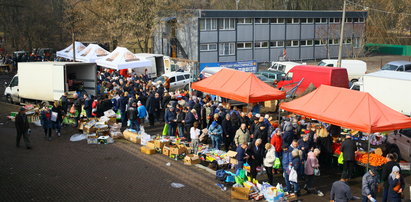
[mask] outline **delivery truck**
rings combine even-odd
[[[353,82],[359,81],[358,80],[359,78],[367,73],[367,65],[364,61],[360,60],[342,60],[341,63],[341,67],[347,69],[348,76],[350,81]],[[337,61],[339,60],[333,59],[324,59],[317,65],[320,66],[337,67]]]
[[[95,63],[60,62],[27,62],[25,63],[18,63],[18,67],[17,74],[12,79],[10,83],[6,85],[4,95],[10,103],[28,103],[42,101],[50,101],[59,100],[64,92],[86,92],[90,95],[96,95],[96,91],[97,77],[96,72],[97,68]]]
[[[299,65],[292,68],[286,75],[277,85],[276,87],[282,90],[287,92],[287,97],[299,96],[303,95],[306,90],[311,86],[314,88],[318,88],[321,85],[327,85],[339,87],[348,88],[348,84],[349,84],[347,71],[345,68],[327,67],[321,67],[309,65]]]
[[[364,75],[359,81],[354,83],[354,85],[350,88],[357,90],[370,93],[371,95],[384,104],[393,109],[408,116],[411,116],[411,93],[409,93],[411,88],[411,73],[407,72],[401,72],[393,71],[383,70]]]

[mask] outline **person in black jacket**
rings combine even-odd
[[[138,120],[137,103],[135,102],[133,102],[131,106],[131,107],[128,108],[127,113],[127,117],[130,122],[130,129],[138,130],[139,126]]]
[[[399,168],[400,168],[399,164],[397,163],[397,159],[398,157],[396,153],[388,153],[386,157],[387,161],[387,163],[382,166],[382,169],[381,178],[384,183],[383,186],[383,195],[382,202],[387,202],[388,197],[389,187],[388,179],[390,174],[391,174],[392,170],[393,167],[396,166]]]
[[[229,114],[226,114],[226,116],[224,120],[222,121],[223,137],[224,144],[226,152],[227,151],[228,151],[230,146],[233,141],[235,132],[232,126],[231,118]]]
[[[92,117],[92,104],[93,100],[86,94],[82,95],[84,96],[84,105],[83,107],[86,112],[86,116],[89,118]]]
[[[180,138],[183,137],[184,137],[184,126],[183,122],[185,118],[185,113],[179,109],[177,109],[176,112],[176,117],[177,131]]]
[[[160,108],[160,98],[158,93],[155,94],[155,97],[151,92],[147,100],[146,107],[149,117],[149,124],[150,126],[154,126],[155,119],[159,116]]]
[[[170,107],[169,110],[166,110],[164,120],[165,118],[165,123],[169,125],[168,130],[168,135],[171,136],[175,136],[176,128],[176,114],[175,109],[174,107]]]
[[[121,122],[123,127],[126,126],[127,122],[126,111],[126,106],[128,101],[128,97],[126,97],[124,92],[123,91],[120,95],[120,97],[117,103],[118,104],[117,108],[120,110],[121,116]]]
[[[256,168],[261,165],[262,165],[264,156],[264,152],[261,146],[262,140],[260,139],[256,139],[252,145],[247,149],[247,153],[249,157],[248,162],[250,166],[250,172],[251,178],[255,179],[257,175],[257,171]]]
[[[59,138],[61,135],[61,124],[63,120],[63,110],[59,104],[59,102],[57,101],[55,101],[51,110],[52,116],[57,116],[56,117],[54,121],[54,117],[53,117],[51,121],[52,121],[52,128],[56,130],[56,133]]]
[[[189,139],[190,139],[190,130],[193,125],[193,124],[195,120],[195,118],[193,114],[189,108],[187,106],[185,109],[184,107],[185,118],[182,122],[184,123],[185,135],[186,138]]]
[[[75,118],[75,122],[76,122],[74,127],[76,128],[78,127],[78,123],[80,119],[80,117],[82,110],[82,106],[83,102],[81,98],[79,98],[77,93],[75,93],[73,97],[74,98],[73,103],[74,107],[78,113],[76,117]]]
[[[351,140],[351,135],[347,134],[346,137],[345,141],[342,143],[340,151],[343,152],[343,159],[344,157],[343,164],[343,176],[345,172],[345,175],[349,178],[353,177],[352,176],[355,163],[355,156],[356,146],[352,139]]]
[[[269,142],[268,139],[268,132],[266,128],[266,125],[264,124],[260,124],[256,130],[254,134],[254,139],[261,139],[262,141],[262,143],[260,144],[264,145]],[[265,150],[264,146],[263,149]]]
[[[15,125],[17,133],[16,142],[16,147],[19,147],[20,145],[20,140],[22,135],[27,149],[31,149],[31,144],[29,138],[30,129],[28,120],[26,115],[26,111],[25,108],[20,108],[20,110],[18,114],[16,115],[15,120]]]
[[[68,109],[69,103],[67,96],[67,92],[63,92],[65,93],[61,96],[60,100],[59,100],[64,114],[66,114]]]

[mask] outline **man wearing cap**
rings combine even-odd
[[[18,114],[16,115],[15,120],[15,126],[17,131],[16,146],[17,147],[21,146],[20,145],[20,140],[22,135],[27,149],[31,149],[31,144],[29,139],[29,135],[31,131],[29,125],[28,118],[27,120],[26,112],[25,108],[20,108],[20,110]]]
[[[346,138],[342,144],[341,147],[340,151],[343,152],[343,175],[347,176],[349,178],[353,177],[352,176],[353,171],[355,163],[355,156],[356,146],[352,139],[350,134],[348,134],[347,133]]]
[[[378,182],[377,171],[375,168],[371,168],[366,174],[365,173],[362,179],[362,201],[365,202],[370,201],[374,201],[376,197],[377,189]]]

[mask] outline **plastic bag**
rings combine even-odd
[[[290,182],[294,182],[296,183],[298,182],[297,178],[298,180],[298,175],[295,169],[293,167],[290,172],[289,179]]]
[[[343,152],[341,152],[338,158],[338,162],[339,164],[343,164],[344,159],[343,156]]]
[[[116,113],[111,109],[109,110],[108,110],[104,112],[104,116],[109,117],[116,117]]]
[[[320,172],[319,168],[314,168],[314,175],[316,176],[320,176]]]
[[[87,135],[85,134],[75,134],[70,137],[70,141],[74,141],[72,142],[76,141],[80,141],[86,139],[87,139]]]
[[[165,124],[163,129],[162,134],[163,136],[167,136],[168,132],[168,129],[169,125],[167,124]]]
[[[35,121],[34,120],[33,124],[40,127],[41,126],[41,122],[40,119]]]
[[[274,162],[273,168],[275,169],[279,169],[281,166],[281,162],[279,158],[277,157]]]
[[[182,188],[186,186],[180,183],[173,183],[175,182],[171,183],[171,187],[176,188]]]

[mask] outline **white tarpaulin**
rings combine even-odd
[[[108,55],[110,52],[104,49],[98,45],[96,44],[89,44],[88,46],[76,55],[76,60],[83,62],[94,63],[95,61]]]
[[[56,53],[57,57],[60,57],[72,60],[73,58],[73,44],[70,44],[71,45],[61,51],[57,51]],[[81,42],[77,42],[77,40],[74,44],[75,44],[76,59],[77,59],[78,53],[85,49],[86,48]]]
[[[97,65],[108,68],[110,68],[118,70],[124,69],[137,68],[148,67],[152,65],[152,62],[141,57],[139,57],[135,55],[130,51],[126,48],[122,47],[117,47],[114,51],[105,57],[100,59],[96,60]]]

